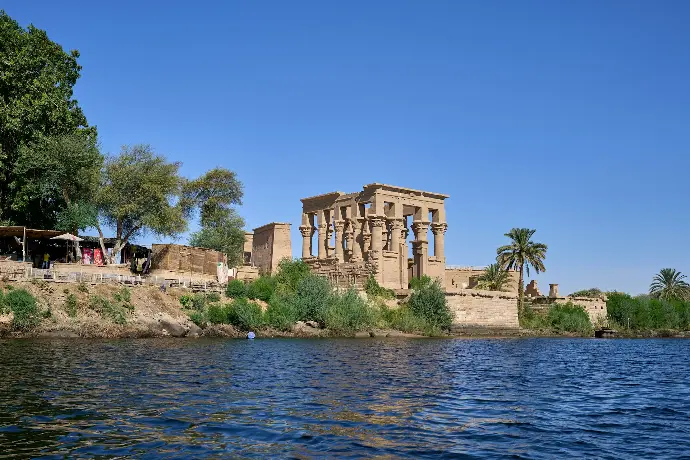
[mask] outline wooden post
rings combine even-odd
[[[23,263],[26,263],[26,227],[23,227],[23,231],[22,250],[22,255]]]

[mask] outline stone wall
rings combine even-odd
[[[254,230],[252,248],[252,262],[254,266],[258,267],[261,273],[272,274],[276,272],[280,260],[292,257],[290,234],[290,223],[271,223],[255,229]]]
[[[152,244],[152,261],[151,265],[153,270],[164,270],[188,274],[192,273],[197,274],[216,276],[218,263],[223,263],[227,264],[227,257],[222,253],[214,250],[174,244]]]
[[[453,317],[452,329],[456,330],[465,329],[519,329],[517,302],[517,296],[512,293],[466,289],[455,292],[446,292],[446,298]]]

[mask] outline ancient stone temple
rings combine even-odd
[[[393,289],[407,289],[410,277],[419,277],[427,275],[443,280],[445,268],[444,237],[447,227],[445,215],[444,201],[448,195],[382,184],[375,183],[364,186],[361,192],[350,193],[334,192],[302,199],[303,207],[300,231],[302,235],[302,259],[311,266],[313,271],[327,276],[337,284],[361,285],[371,273],[381,285]],[[431,254],[429,235],[430,231],[433,236]]]

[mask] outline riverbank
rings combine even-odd
[[[62,283],[34,280],[15,282],[0,282],[6,305],[0,309],[0,338],[109,338],[206,337],[244,338],[248,332],[232,324],[208,321],[208,306],[204,322],[197,319],[198,310],[185,308],[185,304],[194,303],[197,299],[209,297],[203,294],[192,294],[189,290],[174,288],[163,291],[153,286],[122,286],[102,284]],[[372,326],[346,332],[321,327],[315,321],[298,321],[286,328],[280,329],[268,326],[252,328],[258,338],[294,337],[299,338],[351,337],[372,338],[474,337],[478,338],[495,337],[593,337],[593,333],[561,331],[550,329],[453,329],[451,333],[425,333]],[[690,331],[668,330],[635,330],[623,329],[617,331],[616,338],[690,337]],[[18,315],[7,305],[9,301],[18,304]],[[260,301],[254,301],[265,310],[268,306]],[[32,299],[36,302],[33,311],[30,304]]]

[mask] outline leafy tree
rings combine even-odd
[[[569,297],[580,297],[597,298],[603,296],[605,293],[598,288],[592,288],[590,289],[580,290],[572,293]]]
[[[26,203],[27,195],[17,197],[24,189],[21,172],[14,170],[20,156],[20,149],[44,138],[83,132],[87,138],[96,139],[96,127],[90,127],[81,109],[73,98],[73,87],[80,75],[81,67],[77,64],[78,51],[65,52],[60,45],[50,40],[45,31],[36,28],[32,25],[25,29],[0,9],[0,219],[20,224],[31,224],[39,226],[45,217],[41,212],[41,208],[34,212],[35,203]],[[49,207],[50,215],[54,217],[53,209]]]
[[[508,271],[503,269],[497,262],[488,266],[483,273],[477,280],[477,285],[478,289],[494,291],[505,291],[510,281],[510,275]]]
[[[666,301],[690,299],[690,284],[683,280],[687,277],[680,272],[671,268],[663,268],[654,278],[649,291],[650,295],[655,298]]]
[[[533,242],[531,239],[536,230],[525,228],[514,228],[504,236],[511,238],[511,243],[507,245],[502,246],[497,249],[497,262],[504,270],[519,269],[519,282],[518,286],[519,302],[519,310],[522,312],[524,305],[524,275],[525,269],[529,277],[530,265],[538,273],[545,271],[544,260],[546,256],[547,244]]]
[[[189,208],[198,207],[201,229],[191,235],[189,243],[193,246],[202,247],[216,250],[227,255],[229,266],[236,266],[242,263],[245,237],[244,229],[244,221],[231,206],[240,204],[243,195],[241,182],[237,178],[235,173],[223,168],[215,168],[197,179],[187,182],[184,187],[183,201]]]
[[[99,221],[97,225],[102,249],[105,255],[104,238],[101,223],[116,229],[115,244],[111,259],[106,262],[111,264],[114,258],[128,241],[147,232],[160,236],[174,237],[185,231],[191,210],[188,203],[180,200],[186,180],[179,175],[180,163],[168,163],[164,157],[154,153],[149,145],[136,145],[132,147],[125,146],[119,155],[107,158],[103,170],[102,183],[95,200],[99,210]]]
[[[201,247],[215,250],[226,254],[228,261],[228,265],[231,267],[240,265],[243,261],[243,251],[245,239],[244,224],[244,220],[236,214],[234,210],[230,209],[228,210],[221,210],[215,213],[215,217],[206,216],[203,224],[199,231],[195,232],[190,235],[189,244],[196,247]]]
[[[13,210],[26,216],[25,225],[35,225],[41,228],[54,228],[75,234],[84,229],[95,226],[97,213],[92,201],[98,187],[103,159],[95,139],[82,132],[41,138],[34,142],[20,147],[18,159],[13,170],[16,178],[15,185],[15,196],[12,206]],[[82,256],[77,243],[75,247],[75,254],[78,259]]]

